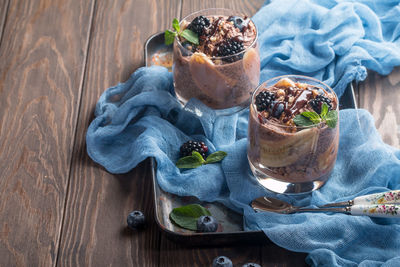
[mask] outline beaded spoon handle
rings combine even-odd
[[[382,204],[400,204],[400,190],[392,190],[392,191],[370,194],[357,197],[352,200],[350,200],[342,202],[332,203],[321,206],[322,207],[331,207],[346,206],[361,205]]]

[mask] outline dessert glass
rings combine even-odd
[[[251,44],[242,51],[233,55],[221,57],[211,57],[199,52],[194,53],[183,46],[178,37],[175,40],[173,47],[173,70],[174,84],[176,95],[182,104],[186,104],[191,98],[196,98],[209,107],[217,111],[222,115],[225,113],[230,114],[241,110],[249,105],[252,90],[259,84],[260,66],[259,51],[257,41],[257,30],[254,23],[250,20],[250,23],[255,30],[255,37]],[[181,26],[186,23],[201,15],[208,17],[217,16],[229,17],[230,16],[245,16],[229,9],[215,8],[199,11],[191,14],[186,17],[180,22]]]
[[[271,121],[261,123],[255,103],[255,99],[258,92],[274,85],[283,78],[288,78],[294,82],[306,84],[320,88],[335,98],[336,107],[334,108],[338,111],[339,103],[336,95],[330,87],[323,83],[313,78],[296,75],[287,75],[270,79],[259,86],[254,92],[251,100],[249,116],[248,133],[248,149],[247,154],[250,167],[257,180],[262,186],[271,191],[278,193],[293,194],[310,192],[320,188],[328,179],[336,161],[339,137],[339,120],[334,128],[328,127],[325,122],[310,126],[291,126]]]

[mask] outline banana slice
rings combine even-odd
[[[236,85],[236,81],[226,76],[221,73],[216,69],[214,64],[205,54],[196,52],[191,57],[189,64],[189,68],[194,82],[199,89],[205,94],[215,100],[222,100],[229,96],[230,96],[232,88]]]
[[[274,86],[280,88],[284,88],[295,87],[296,85],[291,79],[287,78],[283,78],[279,80]]]
[[[317,160],[318,162],[318,166],[319,170],[324,172],[324,171],[332,169],[334,164],[332,163],[334,162],[337,155],[338,145],[338,140],[339,136],[338,129],[336,129],[335,136],[330,145],[325,152],[320,155]]]
[[[294,163],[303,157],[310,155],[314,152],[318,141],[319,136],[319,132],[317,128],[312,128],[303,130],[292,135],[286,137],[282,140],[276,142],[259,139],[260,153],[260,160],[263,165],[270,167],[281,167],[290,165]]]
[[[249,135],[256,135],[250,138],[252,148],[258,150],[259,160],[261,164],[267,167],[282,167],[290,165],[301,159],[301,158],[310,156],[316,149],[320,133],[320,129],[316,127],[305,129],[295,133],[290,133],[284,132],[277,127],[268,124],[266,125],[259,125],[260,128],[257,130],[253,127],[249,127]],[[251,117],[252,126],[257,125],[256,119],[253,114]]]

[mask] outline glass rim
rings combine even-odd
[[[212,60],[221,60],[237,56],[243,54],[255,46],[258,40],[258,30],[256,25],[253,20],[249,17],[248,17],[250,21],[254,26],[256,31],[256,36],[251,44],[245,49],[237,53],[231,55],[218,57],[212,57],[206,56]],[[248,16],[243,13],[231,9],[223,8],[207,8],[209,9],[204,9],[191,13],[187,15],[179,21],[179,25],[190,16],[203,13],[207,11],[219,11],[217,10],[231,12],[237,15]],[[185,48],[180,41],[178,36],[175,36],[175,40],[180,49],[184,49],[185,51],[186,52],[190,52],[191,54],[195,54],[193,52]]]
[[[336,94],[335,92],[330,86],[323,82],[315,78],[308,76],[303,75],[289,74],[290,75],[286,75],[276,76],[265,81],[258,85],[251,95],[250,110],[250,116],[252,116],[252,113],[257,112],[258,112],[254,100],[256,96],[256,93],[266,84],[271,81],[276,80],[278,81],[283,78],[299,78],[312,81],[325,87],[326,88],[321,88],[334,96],[337,104],[335,110],[339,112],[339,99]],[[326,122],[321,121],[320,123],[307,126],[295,126],[278,124],[278,123],[271,121],[267,122],[278,127],[287,129],[288,128],[294,128],[302,130],[303,129],[308,129],[320,126]],[[251,112],[251,109],[253,109],[254,112]],[[260,123],[258,120],[256,121]],[[298,81],[293,81],[296,82]]]

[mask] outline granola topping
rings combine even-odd
[[[218,57],[220,46],[226,45],[226,41],[237,43],[243,45],[244,50],[252,45],[257,35],[255,26],[251,20],[246,16],[242,17],[232,16],[210,16],[206,18],[209,23],[204,23],[204,28],[200,31],[199,40],[199,46],[193,46],[191,50],[193,52],[200,52],[205,54],[210,57]],[[189,28],[192,22],[182,21],[181,26],[184,29]],[[181,44],[185,43],[184,38],[180,37]],[[199,20],[198,17],[192,21]],[[237,24],[239,20],[241,24]]]
[[[308,84],[295,82],[287,78],[283,78],[274,85],[267,88],[263,88],[258,94],[259,95],[265,94],[265,92],[274,95],[275,100],[269,103],[269,108],[258,113],[261,116],[260,123],[272,122],[288,126],[293,126],[293,129],[290,130],[291,132],[296,131],[296,126],[293,121],[293,118],[297,115],[305,111],[314,111],[316,106],[316,102],[328,101],[331,109],[335,110],[337,106],[336,98],[333,95],[322,88]],[[261,104],[257,102],[257,106]]]

